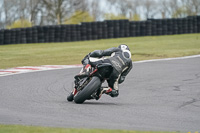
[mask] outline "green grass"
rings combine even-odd
[[[30,126],[13,125],[0,125],[0,133],[171,133],[169,132],[161,132],[145,131],[135,131],[119,130],[114,130],[98,129],[75,129],[59,128],[42,127]],[[174,131],[173,133],[175,133]]]
[[[153,59],[184,56],[200,54],[200,34],[185,34],[183,35],[160,36],[138,37],[125,38],[113,39],[108,39],[92,41],[69,42],[65,43],[52,43],[30,44],[3,45],[0,46],[0,69],[9,68],[18,66],[22,66],[53,65],[59,65],[76,64],[80,64],[81,59],[88,53],[94,50],[99,49],[104,49],[112,47],[117,46],[124,43],[130,46],[132,54],[132,59],[133,61]]]

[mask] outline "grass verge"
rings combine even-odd
[[[139,37],[122,38],[114,39],[107,39],[91,41],[70,42],[62,43],[51,43],[29,44],[2,45],[0,47],[0,69],[9,68],[19,66],[27,66],[50,65],[59,65],[76,64],[80,64],[81,59],[88,53],[94,50],[99,49],[106,49],[112,47],[116,47],[120,44],[126,44],[130,47],[132,54],[132,59],[133,61],[153,59],[184,56],[200,54],[200,34],[186,34],[182,35],[159,36]]]
[[[13,125],[0,125],[0,133],[176,133],[174,132],[161,132],[145,131],[135,131],[119,130],[114,130],[98,129],[75,129],[59,128],[42,127],[30,126]]]

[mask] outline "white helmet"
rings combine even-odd
[[[129,50],[130,51],[129,47],[125,44],[122,44],[117,47],[123,50]]]
[[[123,52],[123,56],[126,58],[131,58],[131,54],[130,50],[128,46],[124,44],[122,44],[117,47],[120,48]]]

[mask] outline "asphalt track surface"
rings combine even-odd
[[[114,129],[164,131],[200,131],[200,57],[195,58],[165,61],[160,61],[141,63],[134,63],[134,68],[127,77],[125,82],[120,87],[120,95],[116,98],[112,98],[104,94],[99,101],[93,100],[87,101],[83,104],[76,104],[73,102],[66,102],[66,96],[72,90],[73,76],[78,73],[80,68],[67,69],[37,72],[13,75],[0,77],[0,124],[16,124],[72,128],[93,128]]]

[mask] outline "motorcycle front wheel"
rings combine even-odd
[[[78,104],[81,104],[82,103],[93,94],[96,90],[100,88],[101,84],[101,82],[99,78],[95,76],[91,78],[93,79],[80,91],[74,96],[74,102]]]

